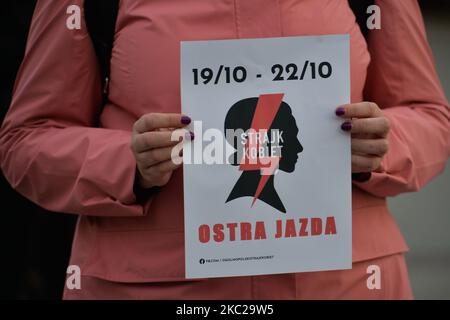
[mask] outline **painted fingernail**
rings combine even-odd
[[[371,179],[372,173],[370,172],[363,172],[361,173],[352,173],[352,180],[356,181],[357,182],[365,182]]]
[[[344,131],[350,131],[352,128],[352,123],[350,122],[345,122],[341,125],[341,129]]]
[[[186,140],[194,140],[195,136],[193,132],[189,131],[190,132],[186,132],[185,135]]]
[[[187,125],[191,123],[191,118],[187,116],[184,116],[184,114],[181,118],[181,123],[185,125]]]
[[[345,113],[345,108],[343,107],[339,107],[335,110],[335,114],[338,116],[343,116]]]

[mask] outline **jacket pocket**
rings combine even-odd
[[[102,279],[116,282],[135,283],[184,281],[200,281],[206,279],[186,279],[185,274],[184,232],[179,230],[168,230],[144,230],[122,231],[97,231],[91,254],[89,256],[85,262],[83,269],[83,275],[95,277]]]

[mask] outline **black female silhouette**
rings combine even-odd
[[[278,131],[282,137],[282,141],[280,141],[281,153],[281,158],[278,165],[278,169],[289,173],[294,171],[296,163],[298,159],[298,153],[302,152],[303,148],[297,137],[299,131],[290,106],[285,102],[281,100],[283,95],[280,95],[280,99],[276,108],[269,128],[267,132],[270,141],[273,132]],[[282,212],[286,214],[286,210],[274,186],[274,174],[270,175],[259,194],[256,193],[262,177],[260,168],[252,170],[244,170],[242,174],[236,183],[226,201],[227,202],[242,197],[255,197]],[[229,110],[226,116],[225,123],[225,133],[230,132],[230,130],[248,132],[255,120],[255,115],[259,99],[266,95],[259,96],[242,100],[234,104]],[[240,165],[242,159],[239,155],[244,154],[245,142],[240,141],[234,135],[226,134],[227,142],[237,150],[229,161],[233,165]],[[258,114],[265,116],[269,110],[258,110]]]

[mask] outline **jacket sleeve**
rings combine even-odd
[[[381,30],[372,30],[369,42],[371,58],[365,92],[366,99],[377,103],[383,110],[391,125],[389,140],[390,149],[382,162],[380,169],[373,173],[369,181],[362,183],[356,183],[359,187],[379,197],[393,196],[403,192],[418,190],[444,169],[450,153],[450,114],[449,107],[436,73],[432,54],[427,41],[425,29],[419,6],[415,0],[381,0],[377,2],[381,10]]]
[[[0,157],[1,167],[10,184],[23,195],[48,210],[89,215],[112,216],[139,216],[144,214],[144,207],[137,202],[133,190],[136,164],[130,148],[131,132],[109,129],[95,128],[101,110],[100,81],[96,57],[81,14],[81,28],[72,30],[67,27],[66,22],[70,16],[67,12],[67,8],[72,5],[77,5],[83,10],[82,0],[39,0],[35,10],[24,59],[16,79],[12,103],[0,132]]]

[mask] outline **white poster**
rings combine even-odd
[[[181,72],[182,112],[194,120],[188,127],[195,135],[193,142],[186,142],[183,150],[186,278],[198,278],[269,274],[344,269],[351,268],[351,181],[350,136],[340,129],[341,120],[333,114],[336,107],[350,102],[349,35],[344,35],[206,41],[186,41],[181,43]]]

